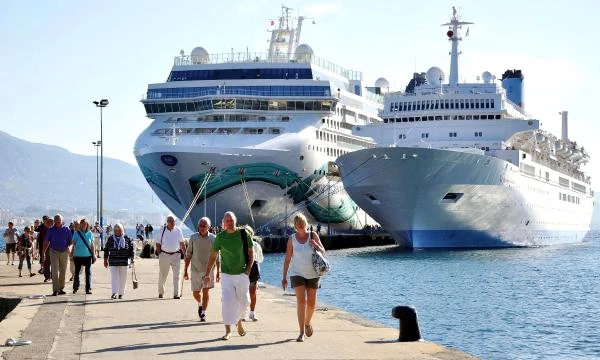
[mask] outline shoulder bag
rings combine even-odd
[[[241,228],[239,229],[243,245],[243,249],[246,265],[249,261],[247,237],[247,233],[245,229]],[[260,278],[260,274],[258,264],[255,260],[252,265],[251,270],[249,276],[250,283],[258,281]]]
[[[331,267],[330,263],[325,256],[321,252],[316,249],[313,249],[312,258],[312,264],[315,271],[319,276],[323,276],[331,271]],[[312,232],[310,232],[309,241],[312,237]]]

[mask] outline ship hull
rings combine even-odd
[[[581,193],[542,178],[523,175],[515,165],[501,159],[484,155],[449,150],[398,147],[362,150],[341,156],[337,161],[345,187],[352,199],[390,234],[400,246],[411,248],[486,248],[540,246],[581,242],[589,231],[593,206],[593,197],[587,193]],[[562,201],[560,193],[579,198],[578,203]]]
[[[315,157],[306,156],[300,167],[292,165],[298,162],[298,153],[292,149],[280,150],[228,148],[215,148],[192,146],[155,145],[137,148],[136,160],[147,181],[159,198],[178,218],[184,219],[187,226],[193,229],[200,218],[207,215],[215,225],[220,225],[224,211],[234,211],[240,224],[250,224],[263,233],[281,231],[287,222],[289,229],[293,228],[293,215],[297,212],[303,212],[312,224],[330,225],[334,228],[345,229],[362,226],[360,214],[364,214],[345,192],[341,183],[334,185],[330,177],[326,177],[327,165]],[[193,206],[195,197],[202,188]],[[185,216],[191,206],[189,216]],[[329,184],[332,190],[327,191]]]

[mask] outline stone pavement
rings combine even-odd
[[[8,338],[32,340],[32,344],[14,347],[0,346],[0,356],[4,359],[106,359],[125,358],[162,359],[175,358],[179,360],[205,358],[246,360],[259,359],[474,359],[473,356],[426,341],[397,343],[398,330],[362,319],[350,313],[319,304],[313,320],[314,335],[301,344],[295,341],[298,334],[296,317],[295,298],[277,288],[266,286],[259,288],[257,310],[259,322],[245,322],[247,336],[239,337],[233,326],[232,338],[228,341],[219,340],[225,331],[221,321],[220,284],[212,290],[206,323],[198,322],[197,305],[191,295],[189,280],[184,283],[183,297],[178,300],[172,298],[171,274],[167,281],[165,299],[157,299],[158,264],[156,259],[137,259],[135,266],[140,288],[133,290],[130,276],[123,300],[111,300],[110,279],[109,270],[104,268],[100,260],[93,265],[93,295],[72,294],[72,282],[67,282],[65,295],[53,297],[50,283],[43,283],[43,275],[19,278],[16,266],[6,265],[6,254],[0,257],[0,298],[22,298],[21,302],[0,324],[0,344]],[[34,270],[38,270],[40,265],[34,264]]]

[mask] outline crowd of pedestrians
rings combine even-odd
[[[239,336],[246,336],[244,320],[259,321],[256,310],[260,264],[263,260],[262,247],[254,239],[253,229],[249,225],[238,226],[235,214],[229,210],[224,215],[220,226],[211,226],[210,218],[204,217],[197,222],[197,231],[186,241],[180,228],[176,225],[174,216],[169,215],[166,222],[154,236],[152,225],[137,224],[135,229],[136,235],[133,239],[126,235],[122,223],[102,228],[97,221],[92,227],[86,218],[74,220],[68,227],[60,214],[34,221],[34,225],[25,227],[21,235],[10,221],[4,232],[8,266],[13,266],[18,255],[18,273],[21,278],[23,266],[27,265],[30,277],[37,275],[32,270],[33,261],[39,259],[40,268],[38,272],[44,275],[44,282],[52,280],[52,296],[65,295],[67,265],[70,267],[73,295],[81,288],[80,273],[83,268],[85,280],[85,294],[90,295],[93,289],[93,265],[102,253],[103,265],[110,271],[111,285],[110,299],[117,300],[123,298],[129,269],[134,266],[138,247],[137,241],[154,241],[159,271],[157,282],[157,295],[159,299],[164,298],[166,281],[171,271],[173,299],[181,299],[180,266],[184,259],[183,280],[189,280],[193,297],[196,301],[199,321],[206,322],[211,289],[220,282],[222,307],[221,317],[226,331],[221,340],[230,340],[234,325]],[[302,342],[313,334],[312,317],[314,313],[320,278],[312,266],[311,253],[315,251],[326,252],[319,238],[319,224],[315,233],[304,216],[300,214],[294,218],[294,230],[288,237],[286,254],[282,265],[283,271],[282,285],[284,292],[289,284],[296,294],[296,309],[299,331],[297,341]]]

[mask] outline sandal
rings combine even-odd
[[[220,338],[222,339],[220,340],[224,340],[225,341],[230,339],[231,335],[232,334],[228,333],[226,334]]]
[[[238,322],[237,327],[238,334],[241,336],[245,336],[246,334],[246,332],[241,323],[242,322]]]
[[[296,340],[298,342],[304,342],[304,334],[301,334],[301,336],[300,334]]]
[[[313,330],[312,325],[308,324],[306,325],[305,326],[305,333],[307,337],[311,337],[313,334]]]

